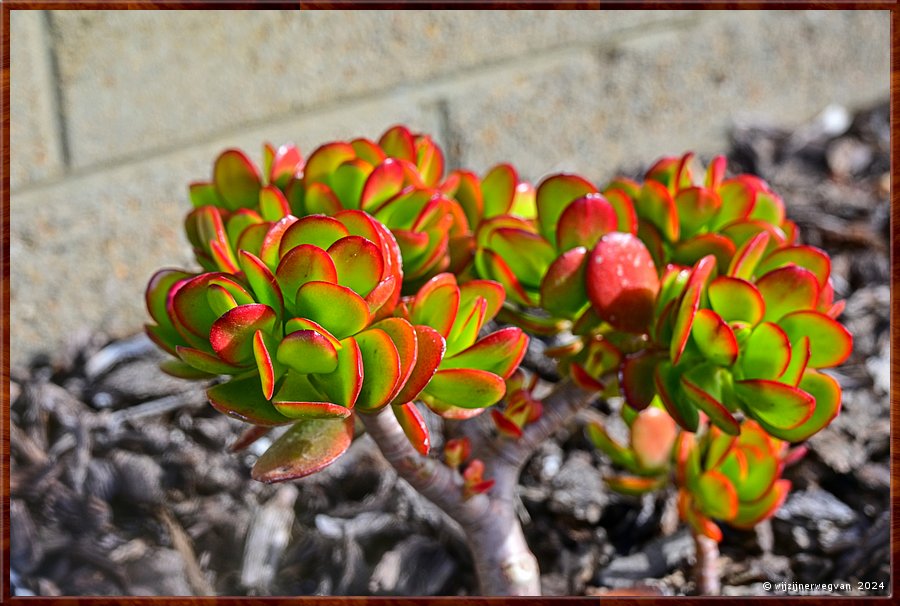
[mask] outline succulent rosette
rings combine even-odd
[[[479,337],[482,327],[496,316],[506,297],[500,283],[484,280],[473,280],[459,285],[454,274],[444,273],[431,278],[414,296],[404,298],[394,313],[415,325],[429,326],[444,345],[443,356],[433,377],[423,388],[419,397],[431,410],[446,418],[463,419],[481,414],[486,408],[500,401],[506,393],[506,381],[515,371],[527,351],[528,337],[518,327],[510,327]]]
[[[736,251],[751,237],[764,231],[770,236],[766,252],[793,244],[797,235],[796,225],[786,218],[784,203],[765,181],[753,175],[743,174],[725,178],[726,159],[722,156],[715,157],[707,168],[702,182],[695,183],[691,165],[694,154],[688,153],[680,157],[666,157],[659,160],[647,171],[643,184],[624,178],[615,179],[604,188],[605,195],[618,197],[630,203],[637,217],[637,234],[647,246],[657,266],[664,267],[670,263],[690,266],[709,253],[716,257],[720,271],[724,273]]]
[[[829,280],[830,266],[827,255],[810,247],[787,247],[765,254],[769,234],[763,231],[752,238],[735,254],[726,273],[718,276],[715,256],[705,256],[690,269],[670,265],[662,279],[647,349],[626,356],[621,367],[621,385],[627,403],[640,411],[658,398],[676,421],[688,431],[697,431],[701,411],[721,430],[734,436],[740,432],[740,415],[753,419],[772,436],[791,442],[803,441],[826,426],[839,412],[842,390],[835,379],[819,370],[841,364],[852,353],[852,335],[835,319],[843,305],[835,302]]]
[[[676,482],[678,486],[678,507],[681,518],[697,533],[719,542],[722,538],[721,530],[714,520],[718,520],[738,529],[747,529],[772,516],[784,501],[790,489],[791,481],[781,478],[783,467],[802,455],[802,449],[788,450],[787,443],[771,436],[753,420],[744,420],[739,436],[731,436],[714,428],[700,436],[685,431],[679,434],[676,449]]]
[[[444,170],[444,157],[439,147],[427,135],[415,135],[403,126],[396,126],[385,132],[377,143],[366,139],[329,143],[317,149],[310,155],[302,175],[295,178],[288,186],[288,199],[291,210],[297,216],[316,214],[334,215],[346,209],[363,210],[384,224],[393,232],[402,253],[407,290],[412,291],[430,277],[451,267],[455,256],[466,257],[465,237],[470,228],[461,207],[439,188]]]

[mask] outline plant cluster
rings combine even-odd
[[[525,443],[559,425],[597,394],[624,398],[621,414],[630,430],[629,444],[615,442],[600,423],[588,427],[590,439],[627,473],[609,478],[611,488],[635,494],[676,482],[681,516],[697,533],[720,540],[717,520],[745,528],[772,514],[785,497],[790,483],[780,478],[784,463],[796,457],[787,445],[803,441],[826,426],[840,410],[841,392],[836,380],[819,370],[840,364],[850,355],[852,336],[836,321],[844,305],[835,301],[828,255],[801,243],[780,199],[762,180],[748,174],[726,178],[724,157],[715,158],[698,181],[689,155],[659,160],[640,182],[618,177],[602,188],[575,174],[550,175],[535,187],[521,180],[512,165],[499,164],[482,177],[463,169],[444,174],[444,155],[431,138],[397,125],[375,142],[364,138],[326,144],[304,159],[295,146],[265,147],[261,170],[241,150],[226,150],[214,161],[212,181],[192,184],[185,229],[202,273],[165,268],[152,277],[147,292],[150,337],[173,356],[163,368],[183,377],[229,377],[207,391],[213,407],[252,425],[242,446],[278,424],[290,426],[257,461],[253,477],[272,483],[316,472],[342,454],[357,434],[353,422],[360,420],[384,450],[390,431],[373,420],[388,408],[414,451],[435,463],[419,401],[445,419],[467,420],[491,408],[495,444]],[[486,458],[492,450],[462,434],[443,446],[444,469],[464,504],[500,490],[499,465]],[[580,398],[564,415],[555,401],[535,398],[536,379],[517,369],[529,346],[527,333],[554,337],[559,344],[547,350]],[[494,317],[510,326],[482,335],[482,330]]]

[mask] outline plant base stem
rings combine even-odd
[[[718,542],[704,535],[693,533],[696,553],[695,578],[698,594],[714,596],[721,594],[721,583],[718,563],[719,553]]]

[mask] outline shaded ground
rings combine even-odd
[[[406,486],[381,459],[368,438],[358,439],[344,457],[321,473],[289,485],[267,486],[249,480],[249,469],[265,443],[237,455],[227,451],[242,425],[214,412],[205,402],[203,385],[169,378],[155,368],[160,356],[143,337],[108,343],[102,336],[82,335],[53,359],[35,359],[29,369],[12,372],[11,564],[14,589],[21,595],[324,594],[464,595],[476,592],[471,561],[458,530],[439,511]],[[811,124],[792,132],[762,127],[736,128],[729,170],[760,173],[785,199],[789,216],[800,225],[804,241],[826,249],[832,256],[836,296],[848,299],[843,321],[855,335],[854,351],[848,362],[833,373],[845,389],[842,413],[831,426],[810,441],[810,454],[785,473],[796,488],[773,520],[748,533],[727,530],[720,550],[725,594],[770,595],[763,583],[849,583],[837,593],[884,595],[889,587],[889,131],[887,104],[850,118],[836,107]],[[635,500],[607,492],[601,484],[606,465],[584,440],[580,419],[531,459],[521,480],[521,514],[529,541],[539,559],[545,595],[597,594],[617,588],[642,586],[664,594],[692,593],[693,541],[679,525],[670,493]],[[528,360],[536,365],[541,344],[536,341]]]

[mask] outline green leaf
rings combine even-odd
[[[774,250],[761,261],[757,270],[758,275],[763,275],[775,269],[791,264],[795,264],[812,272],[816,277],[819,288],[825,288],[831,272],[831,262],[827,253],[813,246],[790,246]]]
[[[290,207],[288,202],[283,193],[275,186],[270,185],[263,188],[259,195],[259,202],[260,214],[264,220],[275,222],[290,214]]]
[[[407,128],[403,126],[397,125],[387,130],[381,137],[378,142],[381,148],[390,156],[412,162],[415,162],[416,158],[415,144],[413,136]]]
[[[492,233],[487,246],[503,259],[515,275],[517,279],[524,287],[537,289],[548,268],[556,257],[556,252],[548,241],[540,236],[527,231],[511,228],[498,228]]]
[[[275,312],[268,305],[256,304],[249,304],[237,307],[227,312],[215,321],[211,328],[209,339],[213,349],[224,361],[235,364],[245,363],[253,357],[253,336],[256,331],[273,332],[277,319]]]
[[[674,242],[679,239],[680,231],[678,212],[675,202],[666,187],[656,181],[648,180],[643,184],[640,194],[635,202],[635,208],[638,216],[654,225],[667,242]]]
[[[229,149],[222,153],[215,162],[213,170],[213,180],[216,191],[227,209],[232,210],[255,207],[258,203],[259,193],[261,186],[261,176],[257,168],[249,158],[242,152],[236,149]]]
[[[272,308],[278,318],[283,317],[284,299],[276,278],[261,259],[246,251],[241,250],[238,258],[240,266],[259,302]]]
[[[396,347],[388,334],[382,330],[373,328],[356,335],[356,340],[359,346],[363,362],[363,381],[357,404],[361,410],[371,410],[380,408],[388,403],[397,390],[401,375],[401,360]]]
[[[760,260],[763,256],[770,241],[770,237],[768,233],[763,231],[750,238],[738,248],[728,268],[727,275],[732,277],[750,280],[753,275]]]
[[[700,259],[708,255],[712,255],[716,258],[718,271],[724,275],[736,251],[735,246],[731,240],[719,234],[706,233],[678,243],[672,252],[672,261],[678,264],[691,266]]]
[[[374,168],[368,163],[359,159],[353,159],[342,163],[328,178],[328,182],[332,190],[338,198],[343,208],[348,209],[360,209],[360,200],[365,183]]]
[[[545,238],[553,245],[557,245],[555,238],[557,224],[560,216],[571,201],[591,193],[597,193],[597,189],[588,181],[574,174],[557,174],[544,179],[539,185],[536,192],[536,202],[539,232]]]
[[[585,286],[587,262],[588,256],[585,247],[578,247],[567,251],[558,257],[549,267],[543,279],[540,287],[541,307],[558,317],[573,319],[582,313],[589,303]]]
[[[332,259],[337,272],[338,284],[350,288],[362,297],[367,296],[383,277],[384,265],[380,249],[376,244],[360,236],[348,236],[338,240],[328,248],[328,253]]]
[[[503,379],[494,373],[473,369],[449,369],[437,371],[425,389],[425,393],[447,404],[469,409],[484,408],[497,402],[505,395],[505,383]]]
[[[623,362],[621,376],[621,384],[626,403],[635,410],[642,410],[650,405],[657,393],[654,380],[657,364],[664,360],[666,356],[647,350],[627,356]]]
[[[284,374],[284,366],[273,357],[271,352],[277,350],[277,342],[275,338],[261,330],[257,330],[254,334],[252,344],[254,357],[260,377],[263,396],[270,401],[274,394],[274,389],[276,381]]]
[[[352,160],[356,157],[356,152],[350,144],[341,142],[334,142],[319,147],[310,155],[304,168],[303,182],[309,197],[310,185],[314,183],[327,181],[329,175],[335,171],[340,165],[347,161]]]
[[[338,366],[332,373],[309,375],[310,381],[314,387],[325,395],[330,402],[349,408],[353,408],[358,398],[362,386],[363,376],[363,362],[361,352],[356,340],[352,336],[341,341],[341,347],[337,350]]]
[[[295,307],[299,316],[308,318],[321,325],[339,340],[357,333],[365,328],[370,323],[370,315],[367,303],[357,294],[348,288],[339,285],[321,281],[311,281],[301,286],[297,291]]]
[[[813,414],[815,403],[814,398],[800,389],[770,380],[754,379],[735,382],[734,389],[737,396],[742,402],[746,411],[753,417],[766,424],[768,428],[777,430],[794,429],[808,420]],[[772,435],[780,436],[771,431]]]
[[[284,234],[280,242],[279,254],[282,258],[294,247],[305,244],[315,246],[326,251],[333,244],[340,239],[350,235],[348,229],[336,218],[319,215],[314,215],[301,218],[291,225]]]
[[[826,315],[816,311],[799,311],[787,315],[779,320],[779,324],[793,344],[804,337],[808,337],[810,341],[810,357],[808,365],[812,368],[819,368],[837,366],[844,362],[850,355],[852,351],[852,337],[848,330],[836,321]]]
[[[742,347],[740,363],[744,379],[768,379],[773,380],[779,378],[787,368],[791,355],[791,345],[785,332],[777,325],[769,322],[765,322],[756,327]]]
[[[258,375],[254,373],[247,376],[236,378],[211,388],[206,392],[210,403],[216,410],[239,420],[261,426],[276,426],[290,423],[291,419],[279,413],[263,395]]]
[[[764,319],[771,321],[777,321],[782,317],[794,311],[811,310],[815,308],[819,295],[819,289],[815,275],[810,271],[795,265],[790,264],[785,266],[775,269],[764,275],[756,281],[756,286],[766,303],[766,311]]]
[[[695,495],[703,511],[711,517],[722,520],[731,520],[738,512],[738,499],[735,487],[722,473],[715,471],[707,471],[700,476]]]
[[[694,235],[712,219],[720,210],[722,203],[720,198],[713,190],[699,187],[688,187],[678,192],[674,200],[680,224],[682,238],[687,239]]]
[[[698,309],[703,291],[716,265],[715,258],[710,255],[702,259],[694,266],[686,284],[684,293],[677,309],[670,348],[670,354],[673,364],[677,364],[683,353],[691,333],[692,325]]]
[[[367,210],[377,208],[398,194],[402,190],[404,179],[403,169],[398,161],[392,158],[387,158],[381,164],[377,165],[368,177],[363,187],[360,199],[361,200],[360,209]]]
[[[763,318],[765,314],[765,302],[762,296],[753,284],[742,279],[725,276],[720,276],[711,282],[708,289],[708,294],[711,308],[727,322],[744,322],[754,325],[758,324]]]
[[[185,363],[194,368],[203,372],[214,375],[226,374],[235,375],[246,366],[228,363],[217,356],[210,353],[189,347],[181,346],[176,346],[175,350],[177,354]]]
[[[786,499],[791,487],[791,481],[782,479],[776,481],[772,488],[764,497],[752,502],[741,503],[737,515],[729,521],[729,525],[742,529],[750,529],[763,520],[772,516]]]
[[[431,380],[441,362],[447,345],[442,335],[430,327],[421,325],[414,326],[416,341],[416,359],[415,364],[406,381],[394,397],[393,404],[401,404],[414,400]]]
[[[488,218],[508,213],[513,203],[518,182],[518,177],[514,167],[508,164],[501,164],[494,167],[486,174],[481,183],[481,188],[484,206],[483,217]]]
[[[477,298],[460,307],[453,326],[447,336],[447,347],[446,356],[452,356],[474,344],[483,323],[487,305],[487,301],[481,298]]]
[[[721,366],[732,366],[737,359],[739,351],[737,341],[732,330],[717,313],[708,309],[699,309],[695,316],[691,333],[696,344],[703,355],[709,361]]]
[[[617,230],[618,218],[615,211],[608,201],[600,194],[589,194],[570,202],[559,218],[556,230],[556,246],[558,250],[563,252],[578,247],[592,248],[599,238],[606,234]]]
[[[189,195],[192,205],[197,208],[205,206],[212,206],[219,207],[224,205],[217,192],[213,183],[203,182],[196,182],[189,185]]]
[[[458,314],[460,298],[460,292],[453,274],[445,273],[431,278],[419,291],[413,300],[410,310],[411,323],[431,326],[446,338],[449,335]]]
[[[423,415],[411,401],[403,404],[396,404],[392,406],[392,410],[397,420],[413,447],[423,456],[427,456],[430,450],[430,438],[427,426]]]
[[[324,401],[322,394],[313,386],[306,375],[295,373],[288,373],[278,393],[274,397],[273,406],[282,414],[293,419],[323,419],[346,418],[350,416],[351,410],[343,406]]]
[[[331,216],[344,209],[339,199],[332,189],[324,183],[316,182],[308,185],[304,194],[303,208],[306,215],[311,216],[326,215]]]
[[[354,431],[354,423],[352,418],[346,419],[315,419],[298,421],[283,435],[258,459],[251,472],[253,479],[267,483],[272,483],[296,479],[315,473],[330,464],[345,452],[352,442]]]
[[[487,303],[484,320],[486,322],[494,318],[500,310],[505,299],[505,292],[502,285],[496,282],[488,280],[470,280],[459,286],[460,294],[460,305],[464,305],[478,297],[484,298]]]
[[[683,428],[691,432],[696,432],[699,425],[699,415],[696,407],[688,401],[684,394],[679,372],[666,360],[656,365],[654,372],[654,384],[665,408],[676,422]]]
[[[327,374],[332,372],[338,367],[338,356],[336,348],[330,340],[315,330],[298,330],[285,336],[277,348],[276,359],[282,364],[302,374]]]
[[[801,442],[807,440],[827,426],[839,413],[841,405],[841,388],[837,381],[829,376],[810,369],[804,373],[798,387],[802,391],[808,393],[815,401],[815,408],[812,415],[803,424],[791,429],[778,431],[778,437],[789,442]]]
[[[325,250],[310,244],[301,244],[290,249],[282,258],[275,272],[275,277],[280,287],[281,292],[287,295],[287,301],[289,308],[294,306],[293,296],[302,285],[312,281],[317,281],[337,283],[338,275],[332,258]]]
[[[528,338],[520,328],[509,327],[490,334],[481,339],[466,349],[451,357],[446,357],[440,365],[441,369],[471,368],[487,371],[500,376],[505,379],[510,377],[522,360],[527,350]]]
[[[683,392],[692,403],[704,412],[715,425],[727,434],[737,435],[741,432],[739,423],[721,402],[721,389],[709,389],[713,386],[719,387],[718,373],[707,364],[696,367],[681,377]]]

